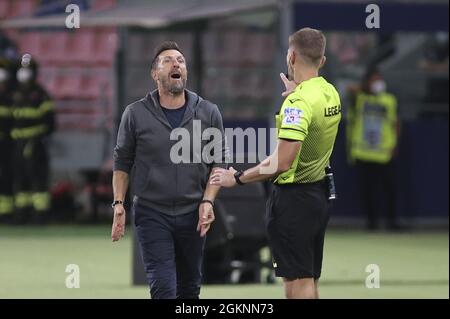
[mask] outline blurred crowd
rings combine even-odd
[[[54,114],[53,103],[44,89],[37,83],[38,65],[30,54],[19,55],[13,43],[0,34],[0,175],[0,222],[22,223],[32,221],[39,223],[44,221],[50,208],[49,179],[49,163],[47,151],[48,138],[54,130]]]

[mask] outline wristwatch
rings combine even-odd
[[[243,185],[245,184],[241,182],[240,178],[244,173],[244,171],[240,170],[241,171],[237,171],[234,175],[234,179],[235,178],[237,184],[242,186]]]
[[[112,208],[116,207],[115,206],[119,204],[123,204],[123,201],[121,200],[115,200],[111,205]]]

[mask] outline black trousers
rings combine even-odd
[[[50,203],[50,196],[48,191],[49,179],[49,161],[46,147],[39,137],[34,139],[22,139],[15,141],[13,157],[14,165],[14,189],[16,210],[31,208],[39,212],[44,212],[48,211]]]
[[[197,230],[198,210],[179,216],[171,216],[151,209],[141,205],[136,200],[133,205],[137,235],[138,240],[152,299],[198,299],[200,294],[200,288],[202,277],[202,265],[205,237],[202,238]]]
[[[378,228],[381,215],[380,210],[384,207],[388,227],[393,228],[397,227],[396,205],[395,164],[393,161],[383,164],[361,161],[357,161],[356,165],[359,177],[360,189],[363,208],[367,217],[367,229],[374,229]]]

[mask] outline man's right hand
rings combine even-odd
[[[297,85],[294,81],[289,80],[284,73],[280,73],[280,77],[282,81],[285,86],[285,90],[282,94],[283,97],[287,97],[289,95],[296,89]]]
[[[113,242],[117,241],[124,236],[125,229],[126,213],[123,204],[117,204],[114,208],[114,213],[112,229],[111,237]]]

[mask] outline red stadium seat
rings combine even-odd
[[[114,61],[114,59],[117,48],[117,41],[118,43],[117,33],[113,31],[108,31],[106,32],[100,32],[96,35],[95,46],[93,52],[93,60],[98,63],[111,65]]]
[[[91,99],[95,99],[99,97],[101,90],[101,80],[97,75],[93,74],[84,74],[82,77],[82,84],[81,89],[82,91],[81,96],[84,98]]]
[[[92,9],[98,11],[112,8],[116,6],[116,0],[94,0],[93,3]]]
[[[10,1],[8,0],[0,0],[0,19],[4,19],[8,18],[8,14],[10,10]]]
[[[56,89],[57,91],[58,85],[58,69],[54,67],[45,67],[45,66],[40,68],[38,81],[44,88],[47,91],[51,98],[54,98],[55,94]]]
[[[95,35],[93,29],[87,29],[80,31],[75,31],[70,37],[68,49],[67,53],[69,58],[73,61],[85,64],[93,63],[92,62],[94,47]]]
[[[63,99],[78,98],[83,95],[81,90],[82,84],[82,80],[79,72],[70,72],[70,74],[68,73],[63,76],[62,75],[58,81],[59,87],[56,92],[57,93],[57,97]]]
[[[44,43],[45,43],[42,54],[43,54],[43,62],[47,64],[59,64],[63,63],[67,61],[66,51],[67,51],[67,32],[50,32],[45,34],[45,38]]]
[[[40,60],[41,56],[41,46],[42,38],[40,34],[36,32],[25,32],[27,33],[22,33],[20,37],[18,39],[18,45],[20,52],[24,53],[28,53],[35,57],[38,61]]]
[[[90,70],[90,72],[83,74],[82,79],[82,97],[88,99],[96,99],[102,98],[109,97],[111,93],[111,87],[110,82],[108,76],[108,69],[97,68],[99,69]]]
[[[10,1],[10,7],[8,17],[17,17],[28,16],[32,16],[32,15],[37,4],[35,0],[24,0],[16,1],[18,0],[14,1]]]

